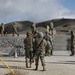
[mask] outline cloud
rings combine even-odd
[[[60,17],[64,17],[62,16],[67,17],[75,17],[74,13],[73,13],[69,10],[61,5],[60,6],[59,0],[0,0],[0,21],[7,23],[8,22],[20,20],[29,20],[34,22],[38,22],[52,19]]]

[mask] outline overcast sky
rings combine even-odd
[[[75,1],[75,0],[0,0],[0,24],[1,22],[6,23],[14,21],[23,21],[27,20],[35,22],[39,22],[48,20],[52,19],[65,17],[66,18],[75,18],[75,3],[74,5]]]

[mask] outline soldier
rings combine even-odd
[[[50,22],[49,28],[50,26],[49,31],[53,38],[53,26],[54,28],[53,22]]]
[[[5,30],[4,26],[4,25],[5,24],[1,23],[1,36],[5,35],[4,34],[4,28]]]
[[[44,38],[47,42],[46,50],[45,51],[45,55],[47,56],[48,54],[48,56],[52,55],[52,35],[51,37],[47,31],[46,30]]]
[[[36,24],[34,22],[31,26],[31,28],[33,36],[36,34]]]
[[[19,35],[17,31],[17,26],[14,22],[12,25],[13,25],[13,37],[16,32],[17,36],[19,36]]]
[[[35,63],[36,67],[35,70],[38,70],[39,61],[39,57],[40,59],[43,67],[43,71],[47,70],[45,68],[45,63],[44,59],[45,53],[45,48],[47,44],[47,43],[43,38],[43,33],[40,32],[36,35],[39,37],[36,38],[34,43],[35,47],[35,58],[36,56]]]
[[[72,30],[71,33],[71,55],[69,56],[73,56],[74,54],[74,35]]]
[[[47,24],[47,28],[46,32],[47,30],[47,35],[49,35],[50,35],[51,39],[50,43],[51,45],[51,54],[52,56],[53,46],[53,25],[54,27],[53,22],[49,22],[51,23],[48,25]],[[46,36],[46,35],[45,34],[45,36]],[[50,36],[48,36],[48,37],[49,37]],[[47,40],[47,42],[48,42],[48,41]]]
[[[30,67],[31,67],[33,56],[33,42],[32,33],[31,32],[27,32],[27,36],[24,40],[25,49],[25,53],[26,57],[25,56],[26,60],[26,68],[28,68],[28,59],[30,63]]]
[[[50,34],[52,37],[51,44],[52,42],[52,49],[51,52],[53,49],[53,40],[54,36],[53,32],[54,28],[53,30],[54,26],[53,22],[50,22],[50,30],[49,28]],[[52,51],[51,54],[52,56]]]

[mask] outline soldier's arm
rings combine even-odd
[[[44,43],[45,48],[47,45],[47,43],[45,39],[43,39]]]

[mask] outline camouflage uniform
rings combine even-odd
[[[45,37],[44,35],[44,39],[47,41],[47,45],[45,51],[45,55],[46,55],[50,56],[52,53],[51,54],[52,50],[52,38],[46,31]]]
[[[53,36],[53,26],[54,28],[53,22],[50,22],[50,26],[49,24],[50,28],[49,30],[51,35]]]
[[[14,22],[13,25],[13,37],[16,32],[17,36],[19,36],[18,32],[17,31],[17,26]]]
[[[46,55],[52,55],[53,53],[53,23],[51,21],[50,24],[46,26],[46,33],[44,37],[44,38],[47,42],[46,53]]]
[[[1,37],[4,33],[4,28],[5,30],[4,26],[4,25],[5,24],[1,23]]]
[[[53,22],[50,22],[50,23],[49,27],[50,25],[49,33],[51,37],[52,35],[52,41],[51,39],[52,47],[51,54],[52,56],[53,44],[53,37],[54,39],[53,29],[54,27]]]
[[[31,28],[33,36],[36,34],[36,24],[34,22],[31,26]]]
[[[27,32],[27,36],[24,40],[25,49],[25,53],[26,57],[25,56],[26,60],[26,66],[28,69],[28,59],[30,63],[30,68],[31,66],[33,55],[33,39],[30,32]]]
[[[38,69],[38,65],[39,65],[39,58],[40,58],[43,67],[43,71],[45,71],[45,61],[44,61],[44,56],[45,56],[45,48],[47,44],[46,41],[43,39],[43,37],[39,36],[39,33],[38,33],[38,38],[36,38],[34,43],[35,43],[34,45],[35,45],[35,55],[36,55],[36,60],[35,61],[36,68],[35,68],[36,71]],[[41,45],[38,48],[37,47],[39,44]],[[40,44],[40,42],[42,43]],[[41,41],[42,41],[42,42]]]
[[[70,56],[74,55],[74,35],[72,30],[71,32],[71,55]]]

